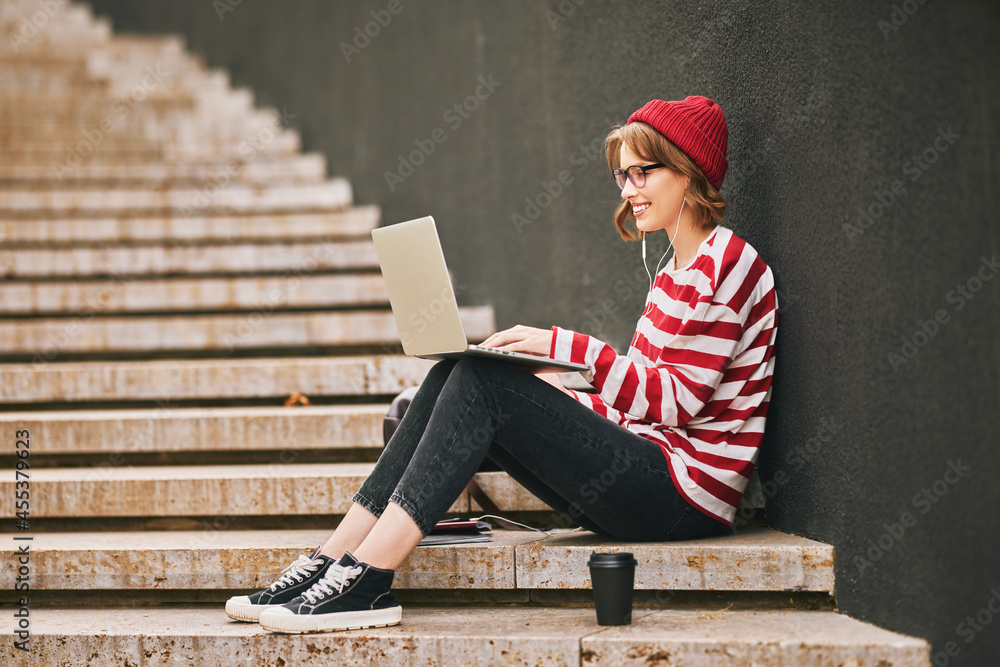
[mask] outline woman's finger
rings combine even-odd
[[[485,346],[493,347],[516,341],[521,338],[513,331],[519,327],[514,327],[509,329],[494,333],[481,344]]]

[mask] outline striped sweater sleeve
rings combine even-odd
[[[739,340],[739,323],[734,321],[734,314],[724,307],[707,307],[699,308],[698,319],[681,322],[671,321],[654,307],[647,320],[649,329],[656,328],[656,332],[671,331],[675,340],[660,351],[655,365],[647,365],[630,357],[617,354],[610,345],[590,336],[555,327],[553,339],[553,358],[585,363],[593,369],[593,385],[604,403],[636,420],[669,426],[683,426],[699,413],[714,393]],[[636,346],[643,346],[643,338],[653,333],[640,330],[637,334]]]
[[[694,283],[675,285],[666,273],[659,276],[645,308],[628,355],[619,355],[606,343],[587,335],[554,326],[551,353],[553,358],[588,364],[592,370],[591,382],[603,403],[637,421],[671,427],[683,427],[702,411],[715,394],[731,362],[743,348],[773,322],[752,319],[760,314],[752,302],[763,300],[767,285],[760,284],[766,267],[751,249],[744,258],[740,256],[743,245],[729,249],[736,254],[701,269]],[[729,273],[733,280],[717,281]],[[733,270],[744,259],[747,265]]]

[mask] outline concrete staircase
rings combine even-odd
[[[56,0],[0,0],[0,421],[4,444],[0,497],[14,498],[18,460],[30,495],[25,526],[5,521],[0,596],[13,618],[0,626],[0,664],[67,665],[455,664],[928,665],[927,644],[835,614],[833,547],[747,522],[731,536],[667,544],[610,544],[564,525],[550,534],[496,531],[492,543],[418,548],[396,576],[405,611],[402,626],[317,636],[283,636],[229,620],[221,604],[231,595],[268,585],[285,564],[325,540],[381,451],[381,420],[392,395],[420,381],[430,364],[402,356],[368,233],[380,223],[377,207],[353,207],[349,182],[326,178],[323,156],[299,154],[299,135],[285,127],[281,113],[253,109],[252,96],[186,53],[180,39],[116,36],[85,7]],[[635,621],[622,628],[598,628],[591,608],[586,560],[594,549],[633,551],[638,559]],[[505,513],[538,526],[562,521],[503,473],[480,473],[478,481]],[[466,308],[462,314],[471,337],[485,337],[495,326],[490,308]],[[15,646],[20,608],[27,608],[28,654]],[[759,515],[764,499],[758,486],[746,498],[743,516]],[[451,508],[454,515],[476,515],[481,508],[464,494]],[[27,431],[28,455],[18,459],[15,433]]]

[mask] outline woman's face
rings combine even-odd
[[[637,229],[642,232],[648,233],[661,229],[666,229],[672,238],[689,178],[664,166],[646,173],[645,185],[639,189],[628,179],[621,193],[622,198],[630,202]],[[635,165],[644,166],[655,162],[641,158],[633,152],[627,144],[623,143],[620,150],[620,165],[623,170]]]

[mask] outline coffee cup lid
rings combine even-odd
[[[636,566],[637,562],[632,553],[626,552],[616,552],[612,553],[600,552],[593,552],[588,562],[588,567],[615,567]]]

